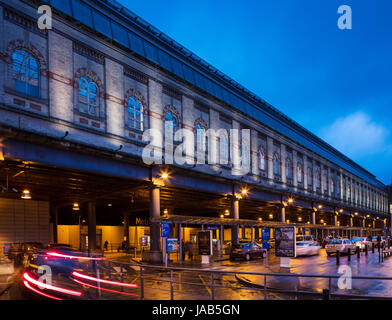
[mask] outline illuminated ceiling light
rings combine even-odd
[[[302,217],[298,217],[298,221],[302,222],[300,221],[302,221]]]
[[[112,207],[112,204],[108,204],[108,207]]]
[[[324,223],[324,220],[322,219],[319,221],[322,223]]]
[[[273,214],[269,214],[269,218],[272,219],[273,219]]]
[[[73,205],[73,209],[72,207],[73,211],[79,211],[80,209],[79,204],[78,203],[74,203]]]
[[[223,215],[228,216],[230,215],[230,211],[229,210],[225,210],[225,214]]]
[[[355,212],[355,216],[358,216],[358,212]]]
[[[30,191],[27,189],[23,190],[23,192],[21,198],[25,200],[29,200],[32,199]]]
[[[223,213],[221,216],[220,214],[220,218],[224,218],[224,217]]]
[[[365,216],[368,218],[371,216],[369,214]]]
[[[168,213],[168,209],[164,209],[163,213],[165,214],[163,215],[167,215]]]
[[[318,205],[318,209],[322,209],[324,207],[321,205],[322,204]]]
[[[287,220],[286,223],[290,223],[290,220]]]
[[[341,209],[339,211],[340,213],[344,213],[342,212],[345,210]]]
[[[292,198],[288,198],[288,203],[292,204],[294,201],[294,199]]]
[[[257,219],[260,221],[262,221],[262,218],[260,217]]]
[[[310,224],[310,221],[308,221],[307,224]]]
[[[328,224],[325,223],[322,225],[326,226]]]

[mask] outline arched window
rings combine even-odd
[[[304,182],[303,181],[303,170],[302,163],[298,162],[297,165],[297,181],[300,183]]]
[[[335,191],[335,183],[333,179],[334,178],[330,179],[330,191],[332,195]]]
[[[19,92],[31,96],[36,97],[40,97],[40,69],[38,61],[32,53],[23,49],[16,49],[12,55],[12,66],[13,76],[15,80],[15,89]]]
[[[98,88],[96,84],[93,79],[88,76],[81,76],[79,79],[79,111],[94,116],[99,116],[99,109]]]
[[[247,167],[249,167],[250,163],[250,155],[249,148],[247,143],[242,143],[241,152],[241,160],[242,166]]]
[[[321,174],[320,169],[317,168],[316,171],[316,178],[315,176],[316,180],[316,188],[321,188]]]
[[[206,149],[206,129],[204,124],[200,121],[199,120],[196,124],[195,128],[196,132],[196,142],[195,147],[197,150],[201,150],[205,151]]]
[[[259,170],[264,171],[265,169],[265,154],[263,149],[262,149],[260,150],[259,150],[258,154],[258,158]]]
[[[293,177],[293,173],[291,160],[290,159],[286,159],[286,178],[288,179],[292,179]]]
[[[229,145],[228,138],[226,134],[222,133],[219,138],[220,142],[219,144],[219,148],[220,164],[224,165],[228,164],[229,158]]]
[[[173,128],[173,132],[174,130],[175,132],[178,125],[178,120],[176,115],[174,111],[175,110],[169,109],[166,110],[165,115],[165,125],[171,123],[172,123]]]
[[[311,168],[308,167],[307,170],[307,183],[308,185],[312,185],[313,183],[313,176]]]
[[[131,128],[139,130],[143,130],[143,105],[141,101],[137,96],[133,95],[129,97],[128,102],[128,126]]]
[[[273,171],[274,175],[279,175],[280,173],[279,158],[277,154],[274,154],[273,161]]]

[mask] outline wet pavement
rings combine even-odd
[[[108,273],[109,268],[105,267],[100,275],[100,279],[105,279],[136,284],[138,288],[131,288],[122,289],[109,285],[88,286],[75,283],[72,279],[61,277],[54,277],[53,281],[60,285],[67,287],[72,281],[72,288],[83,291],[83,299],[129,299],[170,300],[172,294],[174,300],[208,300],[212,298],[219,300],[259,300],[264,299],[264,276],[256,275],[239,275],[238,272],[282,273],[325,275],[338,275],[339,268],[336,264],[336,256],[328,257],[325,250],[321,250],[320,255],[309,257],[301,257],[291,260],[292,269],[288,270],[280,270],[280,260],[270,253],[268,259],[261,259],[249,261],[234,261],[226,260],[214,262],[208,265],[202,265],[198,262],[170,263],[169,267],[183,267],[200,270],[178,270],[171,273],[161,269],[144,269],[142,278],[137,260],[130,256],[120,255],[109,257],[113,260],[134,264],[132,265],[124,265],[122,275],[115,263],[110,268],[112,272]],[[328,280],[321,278],[297,278],[272,276],[267,278],[267,299],[320,299],[322,296],[300,296],[284,293],[278,293],[271,289],[298,290],[321,293],[324,289],[328,289]],[[387,258],[380,264],[377,250],[373,255],[370,251],[368,257],[362,252],[359,261],[356,255],[351,256],[351,263],[346,256],[340,256],[340,266],[350,266],[352,275],[392,277],[392,258]],[[332,288],[335,293],[355,294],[363,294],[369,296],[392,297],[392,281],[370,280],[352,280],[352,289],[341,290],[337,287],[337,279],[332,281]],[[16,279],[20,279],[20,273],[6,280],[7,285],[11,284],[8,290],[2,295],[0,299],[31,299],[32,296],[24,296]],[[214,274],[213,280],[209,271],[233,271],[233,274]]]
[[[352,289],[347,289],[343,290],[338,288],[338,279],[332,280],[332,289],[334,293],[343,294],[355,294],[371,296],[388,297],[392,297],[392,257],[386,258],[381,264],[379,261],[379,255],[376,249],[374,254],[370,251],[367,257],[363,251],[358,260],[357,255],[351,255],[351,262],[349,262],[347,256],[340,256],[340,265],[336,265],[336,256],[327,257],[325,250],[321,250],[320,254],[316,256],[304,257],[299,257],[291,260],[291,270],[280,270],[280,260],[270,254],[267,267],[265,261],[255,261],[238,263],[229,261],[220,263],[227,270],[246,272],[263,272],[323,275],[343,275],[339,272],[339,268],[343,266],[349,266],[352,276],[362,276],[391,277],[391,280],[377,280],[353,279],[351,283]],[[271,277],[267,277],[267,288],[271,288],[291,290],[301,290],[320,293],[329,287],[328,279],[318,278],[311,278]],[[244,275],[243,278],[260,287],[264,286],[264,276],[252,275]]]

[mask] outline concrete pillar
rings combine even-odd
[[[297,151],[295,150],[293,150],[293,163],[292,161],[293,169],[293,183],[294,187],[297,187],[298,183],[297,168]]]
[[[286,148],[284,144],[281,144],[281,178],[283,183],[286,183],[287,181],[286,164]]]
[[[152,186],[150,190],[150,217],[151,219],[160,217],[160,191],[159,187],[155,186]],[[154,252],[159,252],[161,251],[160,236],[160,224],[156,222],[152,222],[151,225],[150,238],[151,236],[151,251]]]
[[[220,232],[219,236],[220,240],[220,247],[221,253],[220,251],[220,256],[223,257],[224,252],[223,252],[224,236],[224,227],[222,224],[220,227]]]
[[[233,196],[232,201],[232,207],[233,219],[238,220],[239,220],[239,199]],[[232,244],[234,244],[238,245],[239,243],[239,226],[237,225],[232,227]]]
[[[353,217],[350,217],[349,222],[349,226],[352,227],[353,227]]]
[[[303,185],[305,190],[307,190],[308,186],[307,181],[308,171],[307,173],[308,164],[307,157],[305,154],[303,157]]]
[[[59,210],[58,207],[53,207],[52,211],[53,217],[53,241],[54,243],[58,243],[58,210]]]
[[[183,258],[183,251],[182,240],[183,242],[182,233],[182,224],[180,224],[178,225],[179,231],[178,235],[179,241],[179,261],[183,261],[182,256]]]
[[[273,139],[269,137],[267,137],[267,150],[268,170],[268,178],[271,182],[274,178],[273,169]]]
[[[316,212],[313,210],[311,214],[311,224],[315,225],[316,223]]]
[[[88,205],[88,247],[89,251],[92,250],[96,250],[96,207],[95,202],[89,202]]]
[[[130,216],[129,212],[125,211],[123,211],[124,225],[124,239],[127,245],[130,245],[129,227],[129,219],[130,221],[129,214]],[[137,243],[137,238],[135,243],[136,245]]]
[[[286,218],[285,207],[282,205],[280,208],[280,221],[284,223],[286,222]]]

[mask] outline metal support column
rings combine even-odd
[[[94,250],[92,251],[96,250],[96,244],[97,240],[96,235],[96,207],[95,202],[89,202],[88,205],[88,247],[89,251]]]

